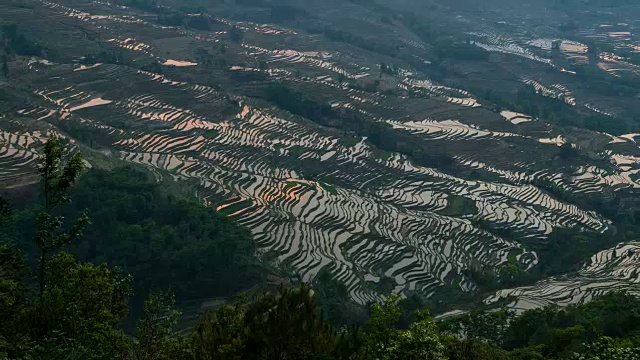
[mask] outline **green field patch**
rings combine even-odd
[[[294,180],[290,180],[285,182],[285,188],[290,189],[300,185],[302,186],[315,188],[320,187],[324,190],[332,194],[337,194],[337,189],[333,185],[321,182],[316,182],[318,183],[313,182],[309,183],[305,182],[299,182]]]
[[[451,281],[451,285],[454,289],[458,289],[460,285],[460,280],[461,282],[462,278],[460,275],[456,274],[457,275],[454,275]]]
[[[301,156],[305,151],[305,149],[299,146],[294,146],[288,149],[288,151],[290,156],[293,157],[297,158]]]
[[[386,160],[390,159],[392,155],[392,153],[388,151],[381,151],[379,154],[381,159]]]
[[[207,139],[212,139],[216,138],[219,134],[219,131],[216,129],[210,129],[212,130],[208,130],[202,135]]]
[[[326,191],[332,194],[337,194],[337,190],[334,186],[323,182],[319,182],[320,186]]]
[[[248,199],[243,201],[232,204],[219,210],[219,213],[226,215],[232,214],[237,211],[251,206],[253,205],[253,201]]]
[[[476,206],[474,201],[463,196],[457,195],[449,195],[447,198],[447,207],[440,211],[441,214],[451,216],[456,216],[471,215],[476,214],[478,210]]]
[[[353,147],[361,141],[361,138],[355,137],[343,137],[338,140],[338,143],[342,145],[347,148]]]
[[[298,185],[302,185],[302,184],[296,181],[289,181],[285,182],[285,188],[287,188],[287,189],[296,187]]]

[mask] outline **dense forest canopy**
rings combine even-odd
[[[128,166],[109,170],[91,169],[85,172],[69,195],[71,202],[60,211],[70,218],[86,208],[91,215],[92,226],[86,229],[82,238],[70,245],[69,249],[81,259],[117,266],[134,276],[136,293],[143,294],[158,288],[171,288],[182,298],[196,298],[225,296],[253,286],[262,275],[258,264],[253,256],[255,249],[249,233],[213,210],[183,196],[172,194],[148,172]],[[34,235],[33,224],[34,215],[41,209],[37,203],[15,211],[3,236],[29,248]]]

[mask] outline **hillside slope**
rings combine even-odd
[[[640,150],[636,145],[640,104],[635,53],[640,44],[634,34],[633,11],[614,12],[597,20],[585,15],[578,26],[551,26],[548,22],[564,23],[564,12],[513,12],[521,16],[459,10],[436,2],[419,7],[408,0],[391,4],[372,1],[290,3],[247,1],[242,4],[127,1],[116,2],[11,0],[0,5],[7,64],[0,86],[0,184],[8,189],[34,180],[38,151],[47,134],[61,134],[79,144],[192,186],[199,200],[250,229],[260,256],[308,282],[324,270],[347,287],[351,298],[363,305],[388,293],[416,294],[455,306],[486,297],[493,290],[531,283],[551,275],[576,270],[595,253],[638,238],[637,196]],[[600,288],[588,286],[590,277],[581,277],[578,293],[571,291],[568,302],[586,299]],[[638,276],[628,276],[616,288],[634,287]]]

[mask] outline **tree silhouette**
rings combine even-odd
[[[41,176],[44,198],[44,208],[36,217],[36,244],[39,250],[38,278],[40,299],[42,299],[46,282],[45,273],[47,259],[53,253],[69,243],[80,235],[85,227],[90,224],[90,219],[86,209],[67,231],[62,230],[65,218],[60,215],[54,215],[54,210],[61,205],[69,202],[68,191],[75,181],[84,167],[80,153],[73,154],[68,162],[63,160],[70,152],[58,137],[52,137],[46,143],[42,157],[40,161],[39,172]]]

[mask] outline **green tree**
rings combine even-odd
[[[25,282],[27,274],[26,266],[21,252],[14,246],[7,243],[0,243],[0,359],[15,357],[16,354],[30,346],[30,343],[21,321],[23,311],[26,299],[26,289]]]
[[[235,25],[233,25],[228,34],[231,41],[238,43],[241,43],[244,38],[245,33],[242,29]]]
[[[332,325],[322,317],[315,301],[314,293],[309,285],[305,284],[297,288],[281,288],[277,294],[269,294],[252,303],[245,311],[244,320],[248,333],[245,343],[245,355],[252,359],[309,359],[323,355],[329,355],[332,349],[334,337]]]
[[[42,187],[44,199],[44,209],[38,215],[36,221],[36,244],[40,252],[38,268],[39,292],[41,299],[44,293],[46,281],[45,274],[47,260],[50,255],[81,235],[82,231],[91,222],[86,210],[67,231],[62,230],[64,222],[64,217],[60,215],[54,215],[54,210],[59,206],[69,202],[68,192],[84,167],[80,153],[73,154],[69,161],[64,161],[69,152],[67,148],[58,137],[51,137],[45,145],[40,162],[39,170],[42,180]]]
[[[561,159],[570,160],[568,159],[573,159],[579,155],[578,151],[574,148],[572,144],[567,142],[567,143],[562,144],[560,147],[560,151],[559,155]]]
[[[476,339],[462,339],[456,336],[445,336],[440,339],[445,347],[446,357],[450,360],[505,360],[512,359],[508,352],[494,345],[491,345]]]
[[[410,325],[409,330],[399,330],[386,351],[385,359],[410,360],[445,360],[445,349],[441,342],[436,324],[427,311],[416,311],[416,321]]]
[[[88,207],[93,219],[92,225],[85,230],[81,239],[74,241],[71,247],[82,260],[108,263],[119,266],[134,276],[134,288],[136,292],[145,294],[157,289],[173,289],[178,299],[228,296],[255,285],[263,275],[255,259],[255,245],[249,231],[213,209],[175,193],[165,184],[157,182],[151,173],[131,166],[106,170],[93,168],[83,174],[72,190],[69,215]]]
[[[194,354],[197,359],[206,360],[232,360],[241,359],[245,346],[245,340],[244,311],[240,305],[231,306],[227,305],[223,305],[216,309],[205,313],[201,316],[197,324],[196,329],[193,334]]]
[[[129,341],[125,333],[117,327],[126,318],[128,311],[128,299],[131,294],[130,277],[122,275],[119,271],[110,269],[105,265],[96,266],[90,263],[80,264],[69,254],[63,252],[52,256],[47,263],[46,274],[48,282],[40,301],[32,308],[29,325],[33,337],[38,343],[33,352],[37,354],[65,354],[72,349],[80,350],[86,359],[103,359],[120,357],[128,351]]]
[[[407,330],[401,330],[396,328],[401,316],[401,311],[399,305],[399,296],[392,295],[382,304],[374,304],[371,308],[371,315],[364,328],[365,337],[364,344],[357,355],[357,359],[379,359],[390,360],[413,359],[438,360],[445,359],[445,348],[440,341],[440,336],[436,324],[427,311],[416,311],[415,315],[416,321],[411,324]]]
[[[175,296],[170,292],[157,291],[150,294],[144,304],[144,316],[138,323],[136,327],[134,345],[132,354],[132,358],[138,360],[175,360],[188,358],[189,353],[188,342],[180,336],[175,333],[175,328],[181,315],[180,311],[176,308]]]
[[[371,306],[371,314],[364,327],[366,339],[360,357],[366,359],[383,359],[389,345],[394,339],[396,335],[395,328],[401,316],[401,311],[398,305],[399,300],[399,296],[392,295],[387,298],[384,304],[376,303]]]
[[[601,337],[596,341],[586,346],[586,350],[582,353],[574,355],[573,360],[579,360],[640,360],[640,346],[627,342],[626,343],[609,337]]]
[[[465,317],[465,322],[463,326],[466,331],[469,338],[485,341],[494,344],[501,345],[504,341],[509,325],[515,314],[507,309],[501,309],[500,311],[490,312],[481,310],[477,311],[472,311],[467,315]]]
[[[201,317],[194,333],[194,353],[198,359],[228,360],[233,359],[309,359],[328,358],[334,349],[336,336],[331,324],[322,317],[316,304],[312,290],[307,284],[296,288],[282,288],[276,293],[267,293],[248,302],[242,302],[233,307],[227,306],[207,313]]]

